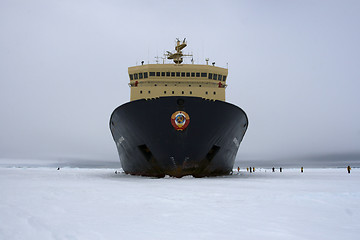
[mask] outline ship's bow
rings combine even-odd
[[[195,97],[163,97],[150,100],[138,100],[127,103],[114,110],[110,120],[110,128],[118,150],[123,169],[126,173],[138,175],[161,177],[167,175],[178,177],[189,175],[197,177],[223,175],[227,174],[232,170],[236,154],[247,128],[248,120],[244,111],[237,106],[221,101],[213,101]]]

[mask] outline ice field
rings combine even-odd
[[[122,173],[114,174],[116,169],[104,168],[82,168],[66,167],[59,170],[55,167],[36,165],[31,167],[13,166],[0,161],[0,239],[171,239],[360,239],[360,169],[354,168],[349,175],[345,168],[317,169],[304,168],[304,173],[300,173],[300,168],[293,169],[285,168],[281,174],[277,168],[275,174],[269,169],[258,169],[253,173],[246,172],[246,169],[235,170],[234,175],[210,178],[202,178],[184,177],[179,179],[167,177],[162,179],[131,176]]]

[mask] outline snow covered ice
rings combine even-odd
[[[349,175],[345,167],[337,169],[304,169],[304,173],[300,173],[300,169],[283,169],[282,174],[278,170],[274,173],[269,169],[256,169],[255,173],[234,170],[235,175],[212,178],[202,178],[184,177],[180,179],[167,177],[162,179],[130,176],[123,173],[115,174],[115,169],[97,168],[61,168],[37,165],[32,167],[14,167],[0,163],[0,239],[188,239],[358,239],[360,232],[360,169],[353,169]]]

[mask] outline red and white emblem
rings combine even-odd
[[[189,125],[190,119],[189,115],[186,112],[182,111],[178,111],[174,113],[173,113],[171,117],[171,122],[173,126],[176,130],[181,131],[183,130]]]

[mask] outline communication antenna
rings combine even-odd
[[[174,63],[177,64],[181,64],[183,61],[183,57],[186,56],[192,56],[192,54],[183,54],[181,50],[187,46],[186,39],[185,37],[181,44],[181,41],[178,39],[180,38],[176,38],[177,42],[176,40],[175,52],[173,53],[169,51],[166,51],[168,52],[164,55],[168,58],[166,59],[173,59]]]
[[[159,58],[161,57],[157,56],[155,57],[156,61],[157,65],[159,62]]]
[[[158,65],[159,63],[159,59],[160,59],[164,60],[162,61],[163,65],[165,62],[165,58],[163,57],[156,56],[155,58],[157,59],[155,60]]]

